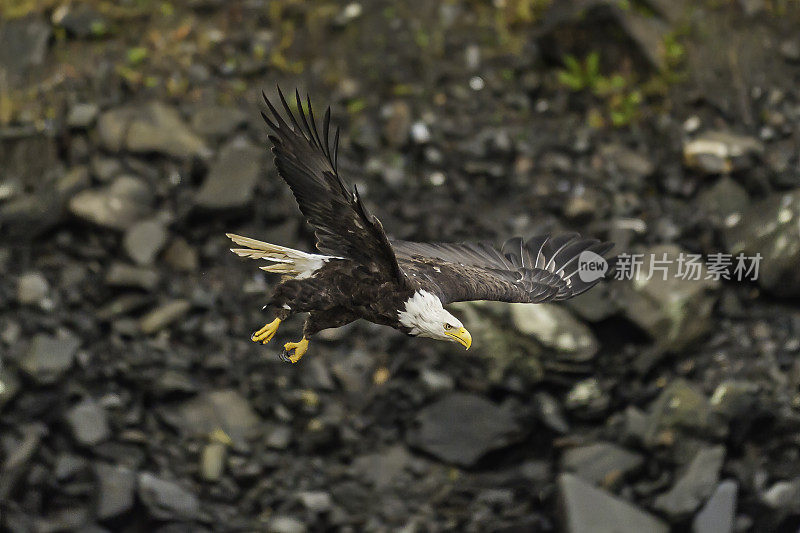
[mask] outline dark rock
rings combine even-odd
[[[349,23],[359,18],[363,12],[363,7],[361,3],[356,2],[352,2],[345,5],[343,9],[339,11],[333,19],[333,23],[338,27],[344,27]]]
[[[199,259],[197,250],[183,238],[179,237],[175,237],[165,251],[163,255],[164,262],[177,271],[188,272],[192,272],[197,270],[199,266]]]
[[[604,158],[606,168],[611,172],[620,172],[637,180],[641,180],[653,174],[655,170],[655,165],[649,158],[622,145],[618,144],[608,144],[600,147],[600,154]]]
[[[693,521],[692,528],[693,533],[732,533],[734,529],[738,483],[732,480],[727,480],[720,483],[701,511],[697,513]]]
[[[80,345],[80,339],[70,334],[56,336],[40,333],[35,335],[29,349],[20,362],[20,368],[39,383],[46,384],[54,383],[72,366],[75,353]]]
[[[269,448],[278,449],[287,449],[292,439],[292,432],[291,427],[283,424],[273,425],[267,432],[265,439],[265,443]]]
[[[68,480],[83,471],[88,467],[89,462],[83,457],[67,453],[62,453],[57,457],[53,468],[53,472],[57,480],[62,481]]]
[[[358,457],[354,460],[350,469],[352,475],[358,479],[362,479],[373,485],[376,489],[381,490],[389,487],[398,480],[398,476],[406,469],[412,458],[406,448],[401,445],[395,445],[379,452]]]
[[[43,517],[37,517],[35,521],[36,524],[35,529],[37,532],[52,533],[63,531],[76,531],[88,521],[88,509],[76,506],[71,506],[56,509]]]
[[[384,120],[383,135],[390,146],[397,147],[402,145],[408,140],[412,124],[411,107],[404,101],[397,101],[386,105],[381,112]]]
[[[0,410],[2,410],[3,406],[13,399],[19,391],[21,386],[19,378],[15,372],[2,364],[2,360],[0,358]]]
[[[611,399],[607,391],[602,387],[597,379],[593,377],[579,381],[571,388],[567,394],[564,402],[567,409],[574,411],[585,416],[595,416],[606,411],[609,405]]]
[[[721,383],[715,390],[710,399],[710,404],[713,410],[724,415],[729,419],[734,419],[740,416],[746,416],[751,413],[758,400],[758,395],[760,388],[757,384],[742,380],[728,380]]]
[[[576,319],[563,307],[552,304],[511,304],[511,317],[517,330],[533,337],[545,346],[569,355],[570,360],[584,361],[592,358],[598,351],[599,345],[591,330],[584,324]]]
[[[548,393],[543,391],[539,391],[534,396],[534,403],[539,419],[551,429],[559,433],[567,433],[569,430],[569,425],[564,415],[563,410],[560,404],[553,396]]]
[[[22,328],[18,321],[11,319],[5,322],[1,331],[0,329],[0,341],[8,345],[13,345],[21,338],[22,332]]]
[[[623,417],[622,440],[626,442],[633,442],[639,444],[643,443],[647,436],[649,421],[647,414],[634,406],[630,405],[624,410]]]
[[[130,176],[119,176],[109,186],[81,191],[70,199],[69,205],[70,211],[78,217],[103,227],[120,230],[125,230],[148,215],[151,210],[152,194],[146,184],[137,178]]]
[[[487,452],[502,448],[513,442],[519,434],[519,428],[511,415],[505,410],[479,396],[458,392],[447,395],[438,401],[422,409],[417,417],[418,428],[410,435],[409,442],[414,446],[445,461],[465,466],[473,465]]]
[[[688,466],[685,471],[675,482],[669,491],[657,497],[654,503],[654,507],[673,517],[679,518],[693,512],[711,495],[719,480],[719,476],[725,455],[725,448],[720,445],[700,450]]]
[[[142,317],[139,324],[142,332],[146,334],[150,334],[155,333],[165,328],[176,321],[180,320],[191,308],[191,302],[184,299],[178,299],[163,304],[148,313]]]
[[[60,175],[59,165],[58,148],[56,141],[52,135],[33,133],[14,140],[4,140],[0,145],[0,156],[3,160],[3,181],[12,182],[35,191],[40,195],[48,194]]]
[[[91,398],[86,398],[68,411],[66,415],[66,419],[71,429],[74,439],[80,444],[86,446],[93,446],[108,439],[111,433],[106,412],[104,408]]]
[[[200,502],[197,496],[177,483],[158,477],[148,472],[139,474],[138,481],[138,495],[153,517],[164,520],[179,519],[194,519],[200,516]]]
[[[124,467],[102,463],[95,463],[95,470],[98,486],[96,506],[97,519],[105,520],[128,512],[133,506],[136,487],[136,473]]]
[[[224,138],[229,136],[237,129],[246,123],[249,115],[242,110],[234,107],[227,107],[212,105],[199,108],[192,113],[191,124],[193,130],[198,133],[207,137]]]
[[[594,444],[568,449],[561,458],[561,469],[572,472],[583,479],[597,485],[612,486],[621,481],[624,477],[640,468],[644,461],[643,456],[608,442],[599,442]]]
[[[573,474],[561,474],[558,479],[558,488],[563,514],[563,529],[570,533],[582,533],[590,531],[594,533],[638,533],[646,531],[653,533],[668,533],[669,527],[657,518],[627,502],[591,485]]]
[[[590,290],[566,301],[564,303],[570,310],[580,318],[589,322],[599,322],[612,316],[619,312],[616,299],[611,295],[609,285],[601,283]]]
[[[90,166],[92,175],[102,182],[109,182],[122,173],[124,169],[122,164],[118,159],[97,155],[91,159]]]
[[[722,174],[750,168],[758,156],[762,155],[764,151],[764,145],[757,139],[727,132],[711,131],[704,133],[685,143],[683,148],[684,162],[687,167],[708,174]]]
[[[201,477],[207,481],[217,481],[222,477],[224,470],[228,447],[228,442],[223,442],[222,439],[217,438],[208,443],[203,448],[200,463],[200,469]]]
[[[56,187],[60,198],[65,198],[80,190],[84,189],[90,186],[91,180],[88,167],[81,165],[76,165],[68,170],[56,183]]]
[[[123,245],[129,257],[138,264],[143,265],[151,264],[156,256],[161,250],[166,243],[168,234],[165,224],[160,219],[151,219],[138,222],[129,228],[124,236]]]
[[[60,26],[66,30],[69,34],[78,38],[101,37],[105,35],[109,32],[109,24],[105,17],[94,9],[91,5],[81,3],[77,4],[64,4],[54,12],[52,19],[55,24]]]
[[[66,121],[68,127],[78,129],[85,129],[91,127],[96,120],[99,113],[99,108],[97,104],[91,103],[80,103],[72,106],[69,111]]]
[[[96,126],[101,142],[106,149],[116,152],[126,150],[136,153],[159,153],[185,160],[192,157],[207,158],[212,154],[202,139],[193,132],[184,122],[176,110],[160,102],[152,102],[139,106],[131,106],[113,109],[102,114]]]
[[[50,291],[50,287],[46,278],[40,272],[28,272],[19,277],[17,284],[17,301],[24,305],[41,305]]]
[[[788,39],[784,41],[780,44],[780,52],[783,57],[789,61],[794,62],[800,62],[800,40],[796,38],[792,39]]]
[[[218,157],[211,167],[207,177],[197,194],[195,201],[196,205],[205,209],[228,209],[245,206],[252,201],[255,185],[262,171],[262,167],[264,152],[263,148],[254,146],[244,138],[238,138],[221,149]]]
[[[708,189],[701,192],[697,197],[695,205],[698,212],[707,214],[716,227],[721,228],[725,227],[729,221],[736,220],[736,217],[740,217],[749,204],[749,196],[744,188],[727,175],[717,181]]]
[[[110,286],[117,287],[128,287],[139,288],[148,291],[152,291],[158,284],[160,277],[158,272],[151,268],[141,267],[115,262],[109,268],[106,274],[105,283]]]
[[[800,258],[800,250],[797,226],[800,219],[800,190],[796,189],[790,192],[773,194],[752,204],[737,217],[731,220],[723,236],[727,247],[727,251],[735,256],[741,253],[746,257],[753,257],[760,253],[761,258],[758,264],[757,281],[760,286],[777,295],[784,296],[800,296],[800,272],[796,267]],[[752,272],[742,279],[753,279],[756,272]],[[731,277],[737,279],[735,271]]]
[[[0,28],[0,63],[8,73],[15,77],[23,74],[33,67],[41,65],[44,61],[47,51],[48,43],[51,36],[51,29],[48,24],[36,17],[25,17],[6,21]]]
[[[647,427],[645,438],[647,444],[654,446],[662,442],[666,438],[661,432],[679,429],[686,430],[704,435],[721,436],[725,434],[726,428],[712,411],[710,404],[704,395],[699,392],[683,379],[677,379],[666,387],[652,405],[648,418]],[[671,442],[671,437],[666,437]]]
[[[337,389],[330,371],[329,363],[319,358],[315,358],[304,363],[305,365],[305,371],[302,380],[303,387],[317,391],[321,390],[326,391],[331,391]],[[341,328],[331,328],[319,333],[326,333],[326,335],[318,335],[320,339],[326,341],[337,341],[345,338],[337,334],[332,336],[331,333],[338,333]]]
[[[771,143],[768,147],[764,158],[771,171],[775,174],[773,180],[775,184],[782,188],[798,186],[798,179],[796,161],[798,157],[790,140]]]
[[[771,509],[793,512],[797,512],[800,508],[800,476],[791,480],[784,480],[778,481],[772,485],[761,494],[761,501]]]
[[[669,351],[681,350],[706,334],[712,326],[711,316],[716,297],[714,291],[721,285],[718,280],[708,279],[704,261],[700,260],[696,274],[687,274],[686,279],[678,276],[682,253],[686,263],[689,253],[676,246],[662,245],[642,250],[641,267],[637,272],[626,271],[625,280],[633,278],[631,282],[621,284],[619,294],[620,306],[627,318],[651,335],[662,349]],[[684,266],[684,272],[688,272],[688,267]],[[650,277],[651,265],[654,271]]]
[[[620,4],[603,0],[588,0],[580,2],[558,2],[550,4],[545,16],[543,27],[539,34],[542,39],[555,40],[557,44],[546,48],[556,48],[552,53],[563,57],[570,41],[568,36],[583,35],[585,31],[592,30],[600,35],[584,38],[599,42],[620,42],[620,36],[626,37],[624,44],[631,51],[657,71],[665,71],[670,68],[664,53],[664,43],[669,31],[669,25],[656,16],[645,14],[633,9],[625,8]],[[592,28],[586,28],[587,21],[592,21]]]
[[[410,132],[412,140],[417,144],[424,144],[428,143],[431,139],[430,131],[427,125],[423,121],[418,121],[413,124]]]
[[[450,375],[428,368],[423,368],[420,372],[420,380],[429,392],[434,393],[440,393],[452,390],[455,388],[455,381]]]
[[[353,125],[351,136],[353,144],[366,150],[373,151],[380,148],[380,133],[375,123],[367,117],[362,115],[356,118]]]
[[[330,493],[322,491],[302,491],[296,496],[305,509],[313,513],[320,513],[329,511],[332,506],[332,501]]]
[[[274,516],[269,521],[267,528],[268,533],[305,533],[307,530],[306,526],[299,520],[293,517],[285,516]]]
[[[18,182],[14,181],[6,180],[8,181],[0,181],[0,201],[7,201],[17,196],[21,192],[22,188]]]
[[[140,294],[124,294],[112,300],[97,310],[96,317],[102,321],[109,321],[121,315],[125,315],[132,312],[143,308],[152,302],[150,297]]]
[[[249,441],[256,437],[262,429],[261,417],[252,409],[247,399],[234,390],[219,390],[207,392],[198,397],[185,402],[175,409],[165,409],[162,414],[167,422],[178,428],[186,435],[190,437],[206,437],[216,430],[221,429],[233,442],[234,446],[240,449],[246,449]]]
[[[11,439],[7,438],[3,441],[4,451],[4,461],[0,473],[0,499],[6,501],[9,495],[13,492],[20,480],[21,474],[25,472],[30,462],[39,449],[42,439],[47,433],[47,428],[44,424],[38,422],[34,423],[21,423],[14,433],[20,437]],[[5,437],[9,433],[3,433]]]
[[[351,393],[361,393],[365,391],[368,386],[371,374],[375,364],[374,359],[367,353],[361,350],[354,350],[349,356],[334,363],[332,368],[332,372],[336,379],[341,383],[345,390]]]
[[[52,191],[43,191],[36,194],[23,194],[5,203],[0,204],[0,231],[21,240],[28,240],[39,236],[59,224],[63,218],[64,211],[62,199]]]

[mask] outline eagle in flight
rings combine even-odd
[[[286,343],[280,358],[296,364],[307,351],[310,337],[323,329],[339,327],[361,318],[414,335],[459,343],[468,349],[473,341],[470,334],[444,306],[452,302],[476,300],[533,303],[564,300],[579,295],[596,284],[602,276],[585,281],[578,274],[581,254],[588,251],[603,257],[614,244],[581,237],[574,233],[536,236],[524,241],[519,237],[510,239],[499,249],[487,242],[425,243],[389,239],[378,219],[364,206],[357,189],[346,186],[337,169],[338,127],[330,144],[330,107],[326,112],[319,131],[308,96],[305,113],[299,94],[295,91],[297,118],[278,88],[285,118],[262,92],[269,114],[261,113],[272,132],[269,137],[278,173],[287,182],[307,222],[314,228],[319,253],[309,253],[233,234],[226,235],[241,247],[231,250],[240,256],[271,262],[260,269],[283,275],[267,305],[275,314],[275,319],[253,333],[250,340],[266,344],[273,338],[282,321],[297,313],[308,313],[301,341]]]

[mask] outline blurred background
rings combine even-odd
[[[429,1],[171,0],[1,0],[0,19],[0,530],[17,532],[188,531],[617,531],[796,531],[800,525],[800,232],[800,9],[794,0],[462,0]],[[571,230],[617,242],[617,253],[762,254],[758,281],[659,279],[607,282],[574,301],[552,305],[459,304],[454,309],[474,335],[472,351],[361,322],[322,334],[298,366],[279,362],[278,349],[302,330],[300,318],[287,323],[268,347],[251,343],[248,335],[271,318],[260,311],[275,280],[229,252],[225,231],[312,251],[313,239],[267,151],[259,92],[276,97],[276,86],[310,93],[319,119],[328,104],[341,131],[340,166],[393,237],[416,240],[494,239]]]

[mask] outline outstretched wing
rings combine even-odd
[[[307,221],[314,229],[317,240],[317,248],[324,253],[352,259],[376,272],[383,271],[392,276],[403,278],[395,256],[380,222],[369,212],[360,199],[357,189],[350,191],[338,174],[337,167],[338,127],[331,147],[330,140],[330,107],[324,115],[321,136],[313,114],[310,100],[307,96],[307,115],[303,108],[299,93],[295,92],[298,120],[278,87],[278,95],[288,120],[284,119],[266,96],[261,93],[271,114],[261,113],[264,119],[273,132],[269,137],[273,145],[272,149],[279,174],[286,181]]]
[[[613,243],[590,239],[583,239],[574,232],[552,238],[548,235],[531,238],[526,242],[517,237],[506,242],[500,251],[488,243],[420,243],[394,240],[392,244],[401,267],[411,282],[419,288],[435,293],[444,303],[477,300],[530,303],[563,300],[579,295],[594,286],[601,278],[585,281],[579,274],[579,258],[583,252],[592,252],[601,257],[613,248]]]

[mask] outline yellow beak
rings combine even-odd
[[[459,328],[459,329],[452,332],[445,332],[445,334],[454,338],[458,342],[464,346],[467,350],[471,347],[472,339],[471,334],[463,327]]]

